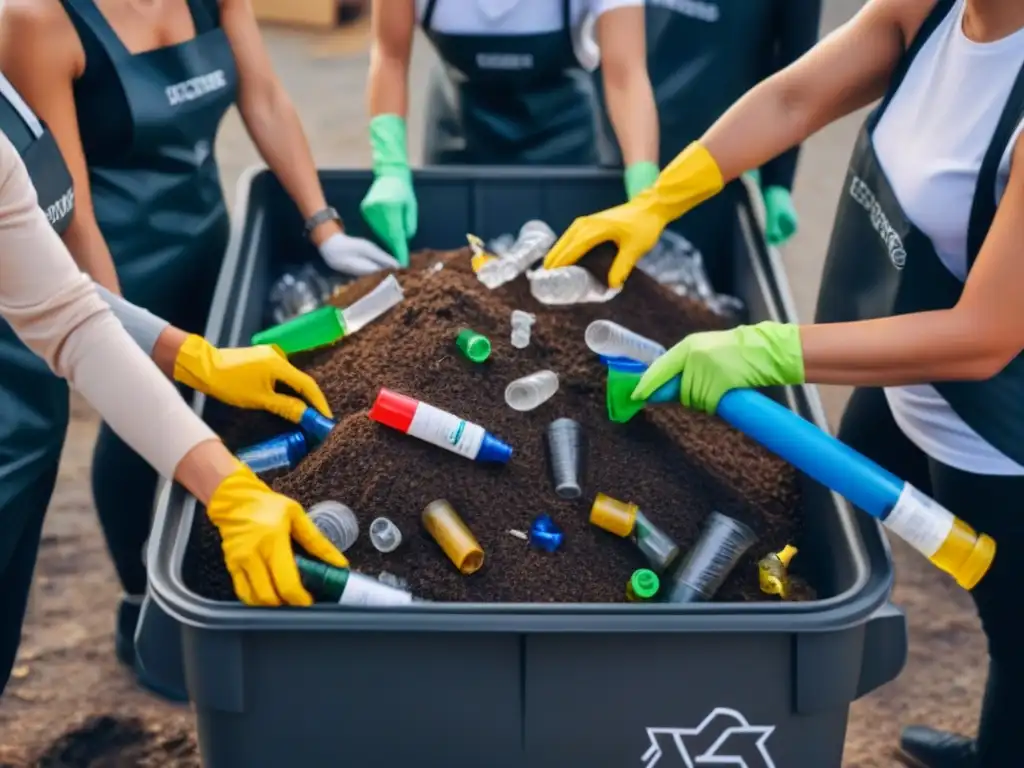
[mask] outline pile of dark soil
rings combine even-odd
[[[63,734],[27,765],[31,768],[200,768],[201,764],[194,739],[189,733],[180,731],[165,733],[158,727],[147,727],[137,718],[119,718],[107,715],[91,717],[81,725]]]
[[[611,303],[553,308],[536,303],[524,278],[491,292],[473,276],[467,249],[456,252],[420,252],[409,269],[398,274],[407,298],[398,308],[336,347],[293,357],[294,363],[318,380],[339,423],[328,439],[293,470],[272,480],[273,487],[308,506],[326,499],[340,500],[357,512],[362,530],[359,540],[347,553],[355,568],[374,575],[384,569],[407,579],[414,594],[431,600],[501,602],[623,602],[626,579],[645,562],[631,544],[588,524],[589,509],[597,491],[635,503],[685,550],[693,544],[705,517],[714,509],[745,521],[760,539],[716,597],[721,601],[769,600],[759,592],[755,560],[792,542],[800,544],[801,508],[795,470],[716,418],[677,407],[650,408],[624,426],[609,422],[604,403],[605,368],[583,343],[585,327],[594,319],[609,318],[669,346],[689,332],[727,327],[728,323],[693,301],[678,297],[637,271]],[[478,423],[513,446],[515,454],[508,466],[481,465],[377,424],[366,415],[382,385]],[[544,431],[558,417],[570,417],[582,423],[588,447],[583,498],[563,502],[554,494],[546,463]],[[470,577],[460,575],[422,528],[419,517],[426,504],[441,497],[452,502],[487,553],[483,569]],[[234,600],[216,529],[199,514],[184,572],[187,584],[204,597]],[[272,416],[223,409],[210,418],[233,450],[291,427]],[[513,412],[504,402],[504,389],[511,380],[544,368],[558,372],[561,387],[552,399],[530,413]],[[507,531],[525,528],[540,513],[549,513],[566,534],[564,548],[553,554],[536,551]],[[375,516],[389,516],[403,531],[404,544],[386,556],[373,550],[365,530]],[[458,353],[453,338],[463,325],[486,335],[494,345],[491,357],[483,366],[470,363]],[[510,312],[524,309],[537,315],[529,348],[518,350],[510,345]],[[373,288],[383,276],[373,275],[346,286],[336,302],[343,307]],[[597,250],[584,265],[604,277],[611,254]],[[814,596],[803,582],[795,589],[798,600]]]

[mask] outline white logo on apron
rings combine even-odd
[[[907,255],[900,236],[891,225],[872,191],[862,179],[855,175],[851,179],[849,191],[850,196],[868,212],[872,226],[879,235],[887,249],[890,260],[897,269],[902,269],[905,265]]]
[[[714,23],[720,20],[720,9],[716,3],[705,0],[647,0],[650,5],[665,8],[691,18],[709,23]]]
[[[223,70],[219,69],[164,88],[170,107],[195,100],[209,93],[221,90],[227,87],[226,77]]]
[[[478,68],[488,70],[507,70],[511,71],[532,69],[534,65],[534,59],[532,54],[500,53],[481,53],[476,54],[475,60]]]
[[[74,207],[74,192],[73,188],[69,188],[58,200],[48,206],[45,211],[49,223],[53,226],[70,214]]]

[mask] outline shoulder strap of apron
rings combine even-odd
[[[131,57],[131,53],[114,31],[93,0],[63,0],[64,4],[70,8],[87,26],[113,60],[122,60]]]
[[[870,128],[873,129],[887,108],[900,87],[917,55],[934,32],[955,6],[957,0],[938,0],[900,59],[891,77],[887,91],[880,104],[873,112],[870,118]]]
[[[425,8],[423,18],[421,24],[422,30],[427,33],[430,29],[432,24],[432,20],[437,4],[437,0],[428,0],[427,4]]]
[[[562,6],[563,24],[563,29],[568,41],[569,46],[569,50],[575,50],[575,42],[573,38],[572,18],[571,9],[571,0],[563,0]]]
[[[992,141],[987,150],[981,165],[969,220],[967,249],[968,269],[970,269],[982,247],[996,214],[997,207],[996,192],[996,181],[1002,158],[1013,135],[1024,117],[1024,66],[1022,66],[995,130]]]
[[[41,137],[44,131],[42,124],[36,115],[28,106],[5,76],[0,73],[0,97],[7,101],[26,125],[34,138],[37,139]]]

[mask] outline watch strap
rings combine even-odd
[[[337,210],[332,206],[327,206],[309,217],[304,223],[304,235],[308,238],[315,229],[322,224],[332,220],[341,223],[342,220]]]

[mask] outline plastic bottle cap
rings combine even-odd
[[[631,576],[630,582],[633,593],[640,599],[650,599],[655,596],[660,586],[660,580],[656,573],[648,569],[637,569]]]
[[[624,538],[630,535],[634,530],[638,509],[637,505],[616,500],[602,493],[598,493],[593,503],[590,516],[590,522],[597,527]]]
[[[379,423],[404,433],[408,431],[416,412],[419,402],[414,399],[385,388],[381,388],[373,405],[368,414],[369,418]]]
[[[491,352],[491,343],[486,337],[470,329],[464,328],[458,332],[456,339],[456,345],[470,361],[477,363],[481,363],[487,360]]]

